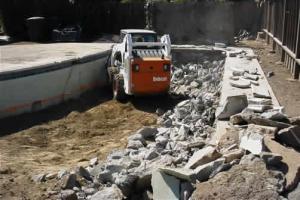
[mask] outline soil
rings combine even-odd
[[[268,81],[274,92],[280,104],[285,107],[286,114],[291,117],[300,116],[300,81],[291,79],[291,74],[289,70],[280,62],[280,56],[278,52],[272,52],[272,47],[264,42],[262,41],[246,40],[241,42],[240,46],[244,46],[252,48],[259,57],[260,63],[265,74],[269,72],[274,72],[274,76],[267,77]]]
[[[56,186],[57,180],[51,180],[40,184],[36,183],[31,180],[32,175],[36,175],[42,173],[56,173],[62,169],[71,169],[79,165],[86,166],[91,158],[97,157],[101,160],[105,159],[108,153],[117,148],[124,148],[127,143],[127,136],[144,126],[156,125],[157,116],[154,111],[159,107],[163,109],[170,109],[177,101],[167,97],[157,96],[159,97],[131,98],[127,103],[120,103],[111,99],[111,93],[105,90],[100,95],[99,89],[84,95],[79,100],[68,102],[63,104],[38,113],[25,115],[0,121],[1,126],[0,131],[1,135],[0,140],[0,199],[47,199],[47,193]]]

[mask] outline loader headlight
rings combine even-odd
[[[164,64],[163,66],[163,70],[166,71],[170,71],[170,65],[168,64]]]
[[[134,64],[132,68],[134,72],[138,72],[140,69],[139,65],[138,64]]]

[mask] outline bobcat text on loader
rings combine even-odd
[[[110,67],[108,67],[108,74],[113,86],[113,95],[115,99],[120,100],[125,99],[127,95],[143,95],[164,94],[169,91],[171,74],[171,44],[169,35],[162,36],[159,41],[156,32],[149,30],[127,29],[122,29],[120,36],[120,43],[113,46],[110,62]]]

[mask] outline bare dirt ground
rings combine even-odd
[[[63,104],[38,113],[25,115],[0,121],[0,163],[0,199],[47,199],[47,190],[54,188],[57,180],[48,181],[45,183],[38,184],[31,181],[31,176],[36,175],[42,172],[57,172],[62,169],[70,169],[79,165],[86,166],[90,158],[97,157],[100,159],[105,159],[107,154],[114,149],[125,147],[127,140],[127,136],[131,134],[143,126],[155,125],[157,117],[155,110],[159,107],[165,109],[172,105],[172,100],[165,97],[131,98],[127,103],[121,103],[111,100],[110,92],[100,95],[98,90],[85,95],[78,100],[69,102]]]
[[[300,116],[300,80],[291,80],[291,75],[289,71],[283,64],[279,64],[280,58],[279,54],[275,53],[271,53],[272,48],[264,42],[251,40],[245,40],[247,41],[242,41],[240,45],[245,46],[252,48],[259,57],[260,62],[263,70],[266,74],[271,71],[274,72],[274,76],[267,78],[269,83],[273,90],[280,104],[285,107],[285,110],[288,116]]]

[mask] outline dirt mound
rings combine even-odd
[[[31,182],[30,177],[42,172],[57,172],[64,168],[70,168],[79,165],[86,165],[88,160],[94,157],[104,159],[111,150],[117,148],[123,148],[127,143],[127,136],[143,126],[155,125],[157,116],[154,114],[145,112],[138,110],[130,103],[122,104],[115,101],[108,101],[83,112],[73,111],[65,117],[58,120],[50,121],[16,133],[0,138],[1,166],[0,181],[0,198],[9,199],[29,199],[46,199],[43,195],[47,189],[55,186],[54,182],[49,182],[38,185]]]
[[[213,178],[206,182],[201,183],[197,184],[196,190],[193,194],[191,199],[193,200],[208,199],[206,200],[215,199],[221,200],[230,199],[242,199],[246,200],[247,199],[251,200],[255,199],[259,200],[280,199],[280,198],[277,192],[280,188],[279,189],[278,181],[275,177],[275,172],[274,174],[270,171],[267,170],[265,164],[261,161],[257,161],[251,164],[243,164],[237,165],[228,171],[220,173]]]

